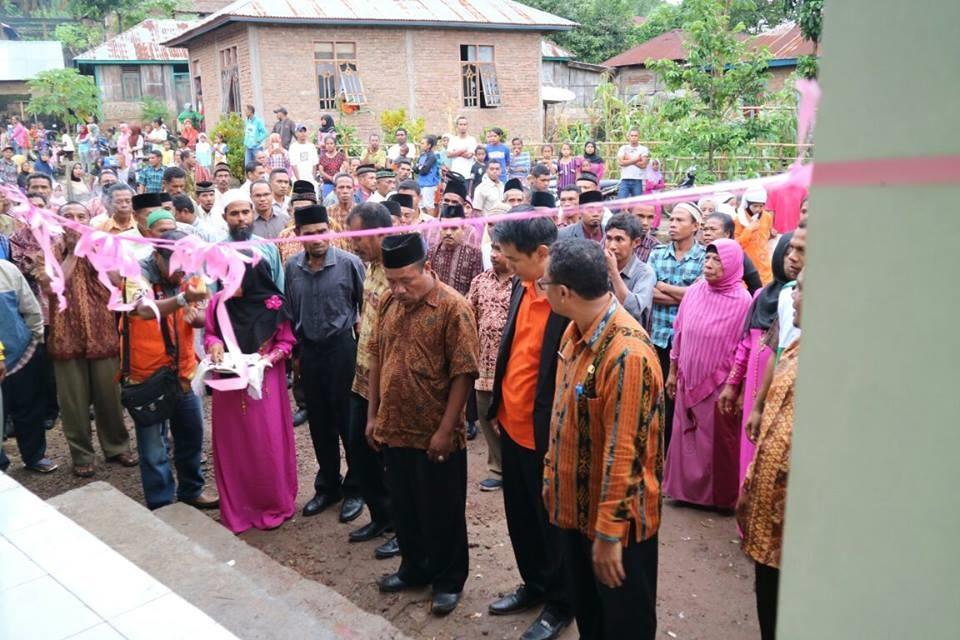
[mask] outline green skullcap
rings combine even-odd
[[[147,218],[147,229],[152,228],[158,221],[167,220],[175,221],[174,216],[169,211],[162,209],[157,209],[150,213]]]

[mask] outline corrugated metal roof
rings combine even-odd
[[[634,47],[600,64],[609,67],[642,66],[647,59],[680,61],[686,58],[686,49],[684,45],[685,34],[682,30],[676,29],[664,33]]]
[[[572,59],[575,57],[573,53],[563,48],[551,41],[545,39],[541,41],[541,57],[545,59]]]
[[[602,64],[609,67],[644,66],[646,59],[684,61],[687,55],[684,43],[686,35],[682,30],[676,29],[660,35],[630,49],[606,61]],[[778,27],[754,36],[743,34],[737,37],[743,40],[748,40],[750,48],[755,49],[766,47],[769,51],[773,60],[793,59],[803,55],[812,55],[814,51],[814,44],[804,39],[798,26],[792,23],[787,23]]]
[[[76,62],[110,62],[133,61],[168,62],[185,62],[189,59],[187,50],[182,48],[173,48],[162,45],[161,43],[183,33],[197,23],[184,21],[148,19],[126,31],[109,39],[100,45],[75,57]]]
[[[540,31],[567,30],[574,27],[576,23],[511,0],[238,0],[194,25],[190,29],[168,41],[169,45],[181,45],[193,38],[231,22],[247,22],[297,24],[341,24],[383,26],[463,27],[481,29],[515,29]]]
[[[755,47],[767,47],[773,59],[790,59],[806,55],[813,55],[815,51],[814,43],[804,38],[799,27],[792,23],[788,23],[757,35],[751,45]]]

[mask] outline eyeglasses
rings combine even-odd
[[[544,289],[549,285],[561,284],[559,282],[547,280],[543,278],[539,278],[541,279],[536,280],[536,284],[542,289]]]

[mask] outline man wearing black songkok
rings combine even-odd
[[[350,522],[361,514],[363,505],[358,482],[350,473],[351,446],[349,437],[350,417],[350,391],[356,359],[356,344],[353,331],[358,321],[363,295],[364,267],[358,257],[334,246],[327,240],[303,240],[304,250],[291,258],[285,266],[286,295],[294,331],[298,340],[301,374],[312,441],[319,468],[315,478],[315,495],[304,508],[303,516],[313,516],[345,497],[340,514],[341,522]],[[322,205],[310,205],[294,211],[297,236],[324,234],[330,230],[327,210]],[[345,479],[340,476],[340,443],[341,439],[346,453],[348,471]]]
[[[390,289],[381,299],[374,333],[369,346],[370,364],[367,436],[370,446],[383,450],[402,560],[398,572],[382,577],[378,584],[382,593],[395,592],[428,584],[433,587],[432,613],[445,616],[458,605],[469,568],[465,514],[466,494],[466,455],[463,423],[466,398],[478,373],[479,338],[472,310],[466,299],[438,279],[429,266],[419,233],[385,237],[381,247],[384,269]]]

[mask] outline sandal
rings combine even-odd
[[[73,465],[73,471],[74,475],[81,478],[92,478],[95,474],[95,467],[91,463],[86,465]]]
[[[105,459],[109,463],[116,463],[126,467],[133,467],[138,465],[138,461],[134,453],[127,451]]]

